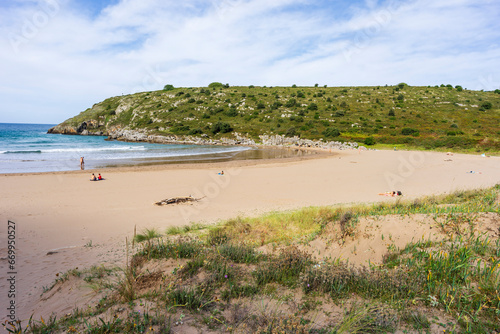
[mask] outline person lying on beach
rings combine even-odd
[[[217,174],[219,175],[224,175],[224,171],[222,171]]]
[[[379,195],[395,197],[396,196],[402,196],[402,192],[400,191],[389,191],[391,192],[379,193]]]
[[[97,179],[95,175],[94,174],[93,172],[90,179],[90,181],[97,181]]]

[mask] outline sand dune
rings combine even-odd
[[[239,215],[257,215],[264,212],[310,206],[360,202],[391,201],[396,199],[378,195],[384,191],[400,190],[406,198],[450,192],[456,190],[492,186],[500,181],[500,158],[428,152],[384,151],[342,151],[315,159],[279,162],[263,161],[259,164],[242,162],[100,170],[106,180],[97,182],[89,182],[90,171],[16,175],[0,175],[0,296],[1,320],[6,320],[7,296],[7,223],[9,219],[16,223],[17,316],[25,320],[32,314],[51,314],[46,304],[42,310],[38,302],[44,286],[48,286],[55,280],[57,273],[102,263],[123,265],[125,237],[132,237],[135,225],[138,230],[155,227],[163,232],[167,227],[198,222],[210,223]],[[166,198],[189,195],[203,199],[191,204],[156,206],[152,203]],[[68,299],[53,307],[59,311],[69,310],[76,305]],[[225,175],[218,175],[219,170],[224,170]]]

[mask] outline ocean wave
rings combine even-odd
[[[40,150],[22,150],[20,151],[0,151],[0,154],[23,154],[36,153],[38,154],[43,152]]]

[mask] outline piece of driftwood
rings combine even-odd
[[[163,200],[154,203],[154,204],[159,206],[163,205],[174,204],[189,202],[194,202],[198,201],[203,198],[198,198],[198,199],[191,196],[187,197],[176,197]]]

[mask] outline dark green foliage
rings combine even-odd
[[[168,84],[164,86],[163,90],[165,91],[169,91],[174,90],[174,86],[170,84]]]
[[[345,116],[346,112],[345,114],[345,111],[339,111],[341,110],[337,111],[336,111],[334,115],[336,117],[340,117]]]
[[[292,127],[287,130],[285,135],[288,137],[293,137],[297,135],[297,131],[295,127]]]
[[[417,129],[409,128],[403,128],[401,132],[402,135],[406,135],[419,136],[419,131]]]
[[[309,104],[307,108],[308,110],[312,110],[313,111],[318,110],[318,107],[316,103],[312,103],[310,104]]]
[[[284,104],[280,103],[282,102],[276,101],[271,105],[271,110],[275,110],[279,108]]]
[[[295,106],[297,102],[296,103],[296,99],[292,99],[294,98],[290,99],[286,102],[285,107],[291,108]]]
[[[481,104],[482,105],[480,106],[486,110],[488,110],[492,108],[492,103],[488,101],[485,102]]]
[[[229,123],[223,122],[218,122],[214,124],[213,123],[211,130],[212,133],[215,134],[220,133],[227,133],[232,131],[233,129]]]
[[[395,112],[393,108],[392,107],[389,111],[388,116],[393,116],[394,117],[395,116]]]
[[[187,133],[190,135],[194,135],[201,134],[204,132],[199,128],[195,128],[197,129],[192,129]]]
[[[226,112],[225,111],[225,115],[229,117],[235,117],[239,115],[239,114],[236,108],[232,107]]]
[[[367,137],[366,139],[365,137],[364,144],[365,144],[369,146],[374,145],[375,143],[375,139],[372,137]]]
[[[403,94],[399,94],[397,98],[398,101],[404,101],[404,99],[405,99]]]
[[[329,127],[323,131],[322,134],[327,138],[334,138],[340,136],[340,132],[337,128]]]

